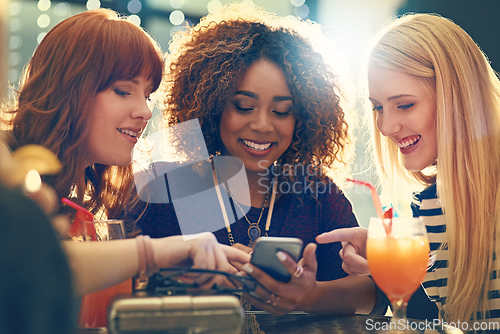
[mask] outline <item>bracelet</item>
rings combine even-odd
[[[151,238],[147,235],[143,235],[143,241],[145,246],[146,254],[146,260],[147,268],[146,275],[149,277],[153,275],[154,273],[159,272],[159,271],[154,260],[154,253],[153,248],[151,242]]]
[[[137,277],[135,281],[135,290],[143,290],[147,287],[149,279],[146,273],[147,273],[146,252],[142,234],[135,238],[137,246],[138,252],[139,267],[139,271]]]
[[[139,270],[135,284],[135,290],[143,290],[147,287],[150,276],[156,272],[158,272],[154,259],[154,253],[150,237],[145,235],[140,235],[135,238],[137,244],[139,265]]]

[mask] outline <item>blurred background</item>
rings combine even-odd
[[[497,17],[500,12],[500,1],[496,0],[252,0],[255,4],[282,16],[293,15],[320,23],[326,32],[338,45],[340,49],[350,61],[350,70],[355,79],[361,54],[367,42],[390,17],[410,12],[437,13],[452,20],[466,30],[488,56],[494,69],[500,70],[500,21]],[[25,65],[46,33],[59,22],[72,15],[87,10],[101,7],[110,8],[126,15],[134,22],[141,25],[152,34],[161,45],[163,50],[167,51],[171,34],[187,23],[192,25],[209,12],[216,11],[225,4],[235,2],[230,0],[78,0],[68,1],[33,0],[0,0],[0,96],[5,97],[15,88]],[[370,139],[365,127],[361,127],[357,134],[356,159],[352,166],[353,177],[377,184],[372,166],[369,162],[366,143]],[[360,225],[367,226],[369,217],[376,215],[368,190],[355,187],[345,191],[351,201]]]

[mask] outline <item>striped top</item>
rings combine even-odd
[[[430,247],[434,261],[427,273],[422,284],[429,298],[436,303],[439,309],[445,304],[448,292],[447,281],[449,275],[448,262],[448,250],[446,246],[444,249],[438,250],[446,238],[446,226],[445,217],[442,211],[440,202],[437,197],[436,186],[435,184],[416,195],[421,205],[412,205],[413,215],[421,217],[426,225]],[[490,290],[488,294],[489,304],[488,310],[490,314],[485,318],[500,322],[500,280],[498,279],[497,270],[491,273],[490,278],[492,281],[490,285]]]

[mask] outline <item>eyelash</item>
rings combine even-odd
[[[414,103],[410,103],[410,104],[401,105],[396,108],[403,110],[407,110],[413,107],[414,105]],[[373,106],[372,111],[375,111],[380,113],[383,109],[383,107],[381,106]]]
[[[114,92],[119,96],[126,96],[126,95],[130,96],[131,94],[128,92],[118,89],[114,89]]]
[[[125,96],[130,96],[131,94],[131,93],[118,89],[114,89],[114,91],[117,95],[122,97]],[[145,99],[149,102],[153,101],[152,100],[151,96],[145,96]]]
[[[239,112],[243,112],[244,113],[249,112],[253,110],[253,108],[245,108],[241,106],[241,105],[237,103],[233,103],[235,107]]]
[[[409,108],[413,107],[414,103],[409,103],[411,104],[407,104],[399,106],[398,107],[399,109],[406,110],[411,109]]]
[[[274,111],[274,113],[280,117],[286,117],[290,115],[291,113],[291,111],[289,110],[285,112]]]
[[[233,103],[235,107],[239,112],[243,113],[247,113],[253,111],[254,109],[253,107],[247,108],[242,107],[242,106],[237,103]],[[289,111],[282,112],[276,111],[272,111],[279,117],[286,117],[290,115],[291,114],[291,110],[287,110]]]

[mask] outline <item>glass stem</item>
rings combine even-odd
[[[405,300],[401,299],[399,300],[391,301],[392,310],[393,314],[392,322],[398,323],[399,320],[402,319],[406,320],[406,317],[407,303]]]

